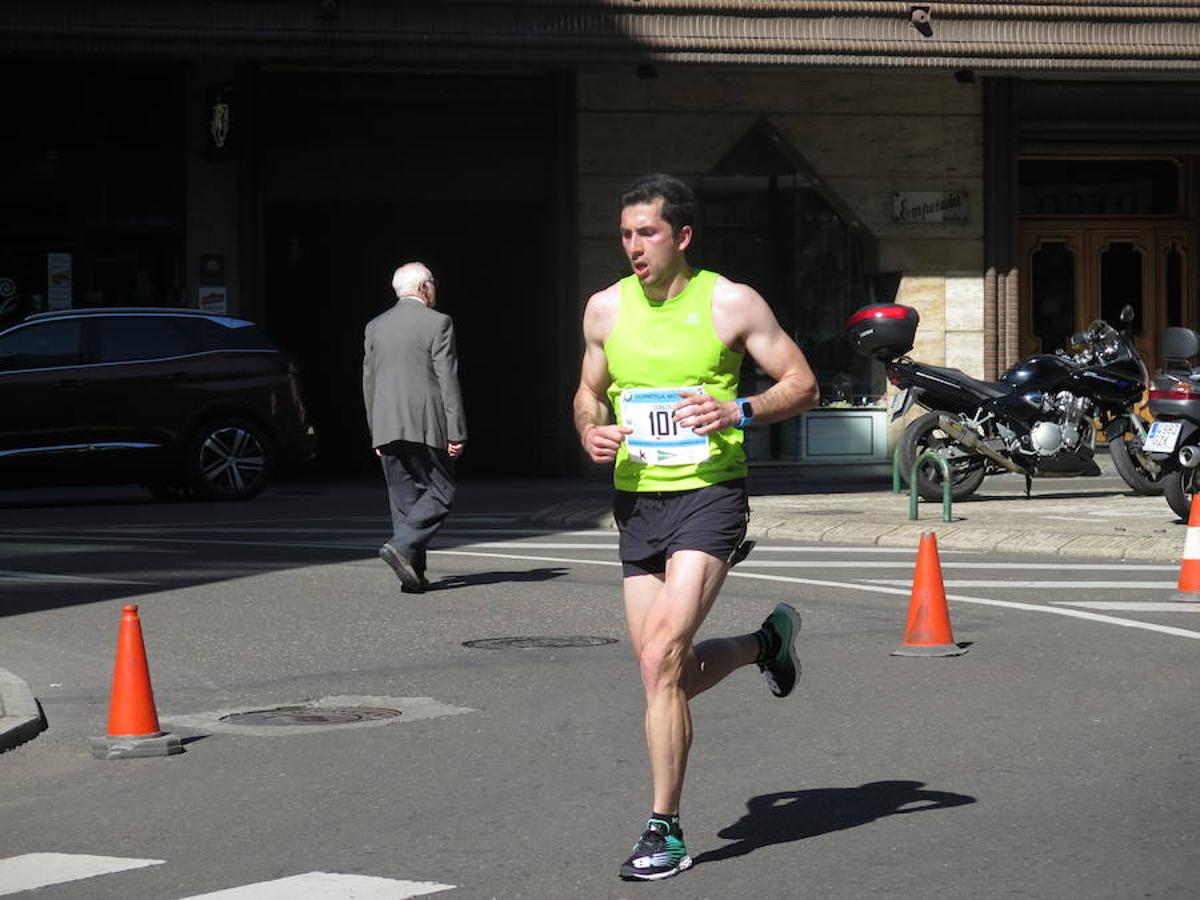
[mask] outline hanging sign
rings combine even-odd
[[[210,87],[207,92],[205,107],[205,123],[206,156],[212,161],[234,158],[237,150],[233,100],[234,90],[232,84],[221,84]]]

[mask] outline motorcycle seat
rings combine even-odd
[[[958,369],[953,368],[925,365],[921,366],[927,373],[935,373],[946,380],[959,385],[968,390],[992,399],[998,399],[1006,396],[1013,392],[1013,387],[1001,382],[988,382],[974,379]]]

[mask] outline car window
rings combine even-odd
[[[80,363],[80,323],[76,320],[31,324],[0,337],[0,371],[10,371],[75,365]]]
[[[201,349],[171,317],[129,316],[113,316],[94,319],[92,323],[91,354],[93,361],[102,363],[160,359],[194,353]]]
[[[204,318],[187,319],[187,326],[205,349],[214,350],[233,349],[274,350],[273,345],[257,327],[235,320],[225,319],[218,321]],[[237,323],[227,325],[221,322]]]

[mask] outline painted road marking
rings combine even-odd
[[[1170,626],[1125,619],[1078,609],[956,595],[949,595],[947,599],[970,604],[1050,614],[1187,638],[1200,640],[1200,632]],[[729,572],[729,577],[852,590],[907,596],[911,594],[911,588],[906,589],[865,583],[845,582],[735,571]],[[619,566],[619,561],[609,561],[526,555],[487,553],[458,550],[438,550],[429,553],[447,555],[586,565]]]
[[[124,858],[50,852],[25,854],[0,860],[0,895],[14,894],[23,891],[134,869],[163,864],[165,860]]]
[[[401,881],[371,876],[317,872],[302,874],[193,896],[184,900],[399,900],[453,889],[456,886],[430,882]]]
[[[914,563],[912,549],[822,545],[817,547],[777,546],[755,548],[751,558],[740,563],[739,567],[822,569],[842,567],[861,568],[910,568]],[[942,568],[981,569],[985,570],[1110,571],[1130,572],[1137,571],[1178,572],[1178,565],[1121,563],[1112,565],[1100,565],[1092,563],[962,562],[951,560],[942,562]],[[375,542],[361,542],[354,538],[324,541],[254,541],[145,536],[136,538],[140,542],[205,544],[256,547],[296,547],[314,549],[351,549],[378,550]],[[784,552],[826,553],[843,552],[904,555],[902,560],[880,560],[829,559],[783,561],[758,559],[761,554]],[[499,549],[592,549],[610,551],[617,546],[615,533],[611,540],[601,543],[474,542],[468,546]],[[117,539],[99,533],[89,540],[104,542]],[[939,556],[978,551],[950,551],[939,548]],[[568,533],[545,532],[551,534],[594,535],[598,533],[585,531]],[[280,535],[281,529],[263,529],[264,533]],[[445,535],[455,533],[443,528],[440,534]],[[521,529],[513,533],[527,533]],[[496,533],[489,530],[480,534]],[[451,552],[439,550],[429,552]]]
[[[79,576],[10,570],[0,570],[0,579],[14,581],[37,582],[70,583],[131,585],[150,585],[156,583],[148,581],[115,579],[98,577]]]
[[[955,595],[948,598],[966,603],[1052,614],[1193,639],[1200,639],[1200,632],[1168,626],[1131,620],[1070,608]],[[883,584],[844,582],[733,570],[729,577],[766,580],[795,584],[909,596],[910,590]],[[523,554],[510,554],[461,550],[429,550],[431,555],[450,555],[582,565],[619,566],[620,561],[557,557]],[[190,543],[202,543],[208,545],[346,550],[358,547],[374,549],[374,545],[359,545],[343,542],[243,541],[208,539],[201,540],[187,539]],[[174,538],[139,538],[143,541],[153,543],[177,543],[186,539]],[[1070,568],[1069,564],[1055,565],[1050,568],[1061,569]],[[1085,568],[1096,569],[1096,565],[1076,564]]]
[[[1200,603],[1192,601],[1050,601],[1057,605],[1116,611],[1164,612],[1200,612]]]
[[[951,579],[942,581],[946,588],[1013,588],[1069,590],[1086,589],[1174,590],[1177,585],[1177,581],[1076,581],[1072,582],[1056,581],[1024,581],[995,579],[963,580]],[[867,583],[885,585],[911,585],[911,579],[906,581],[891,579],[866,579]]]
[[[1114,571],[1129,572],[1137,571],[1168,572],[1178,572],[1178,565],[1126,565],[1100,566],[1093,564],[1035,564],[1018,562],[1004,563],[985,563],[948,561],[940,563],[943,569],[1015,570],[1020,571],[1038,570],[1053,571],[1071,570],[1101,573]],[[913,553],[908,551],[909,559],[893,561],[867,560],[824,560],[784,561],[747,559],[738,566],[768,568],[785,568],[792,567],[800,569],[845,568],[863,569],[872,568],[912,568],[914,564]],[[755,547],[754,554],[759,552]]]

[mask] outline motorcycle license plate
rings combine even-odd
[[[1148,452],[1168,453],[1173,451],[1182,428],[1182,422],[1153,421],[1150,426],[1147,433],[1147,437],[1142,446],[1143,451]]]
[[[903,416],[910,404],[911,389],[905,388],[894,395],[891,401],[890,407],[891,413],[891,420],[895,420]]]

